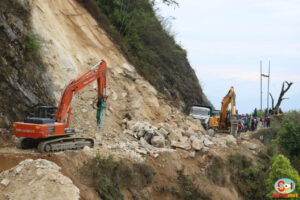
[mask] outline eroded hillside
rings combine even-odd
[[[243,137],[237,139],[230,135],[221,134],[213,137],[208,135],[201,125],[199,120],[195,120],[187,116],[169,103],[149,82],[145,80],[136,72],[135,67],[130,64],[111,40],[109,36],[85,9],[75,0],[30,0],[31,23],[34,33],[38,34],[45,41],[41,50],[41,60],[46,66],[45,72],[49,77],[56,103],[58,103],[62,91],[69,82],[100,60],[106,60],[108,65],[107,80],[108,99],[103,128],[99,134],[96,129],[96,114],[92,105],[98,91],[95,84],[89,86],[80,92],[74,100],[70,126],[76,129],[79,136],[92,137],[96,143],[93,149],[86,148],[80,151],[73,151],[45,154],[38,153],[35,149],[25,150],[17,149],[13,142],[8,145],[0,145],[0,163],[6,163],[0,167],[0,177],[7,180],[0,184],[0,188],[5,192],[6,197],[17,195],[9,184],[16,184],[12,179],[21,177],[22,173],[15,173],[16,168],[8,170],[26,158],[36,159],[40,158],[52,161],[62,168],[61,173],[71,179],[74,185],[76,198],[84,200],[95,199],[109,199],[107,190],[119,187],[120,199],[191,199],[200,197],[204,199],[243,199],[240,189],[245,186],[247,179],[243,180],[238,171],[244,167],[256,166],[256,157],[261,151],[261,144],[258,140],[249,138],[249,132]],[[97,182],[99,187],[95,186],[94,177],[86,172],[88,164],[97,155],[106,156],[113,155],[117,163],[121,161],[128,164],[133,168],[121,168],[120,177],[123,177],[122,185],[110,185],[106,175],[119,173],[116,163],[112,162],[112,167],[108,164]],[[146,177],[135,184],[131,183],[131,175],[136,173]],[[26,180],[21,180],[34,184],[36,180],[34,176],[29,180],[30,173],[24,173]],[[143,168],[144,164],[151,167],[148,171]],[[71,186],[69,181],[61,186]],[[78,197],[76,188],[80,189],[80,197]],[[252,188],[247,192],[252,193],[257,190]],[[53,180],[56,184],[59,180],[54,176]],[[6,128],[0,132],[10,132]],[[48,200],[53,197],[49,193]],[[63,176],[58,173],[59,178]],[[236,154],[245,154],[241,156]]]

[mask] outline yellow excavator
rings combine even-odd
[[[231,87],[229,91],[225,97],[223,99],[221,107],[221,111],[217,112],[214,112],[213,116],[210,117],[209,124],[210,129],[209,130],[209,134],[213,135],[215,131],[216,132],[229,132],[229,130],[232,135],[236,136],[237,132],[237,127],[238,123],[237,119],[236,106],[235,98],[236,96],[234,91],[234,87]],[[229,104],[231,104],[231,112],[227,111]]]

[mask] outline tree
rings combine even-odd
[[[169,6],[171,5],[178,6],[179,5],[177,1],[175,0],[161,0],[162,2]],[[155,4],[157,0],[153,0],[151,2],[153,6]]]
[[[290,120],[288,118],[284,118],[282,122],[282,126],[283,126],[282,130],[280,131],[278,135],[278,139],[280,146],[284,148],[288,153],[291,156],[299,156],[300,152],[300,124],[296,125]]]
[[[277,180],[283,178],[288,178],[294,181],[296,186],[296,190],[292,193],[296,193],[300,194],[300,178],[297,171],[291,166],[289,159],[284,156],[281,154],[273,158],[271,166],[267,171],[267,177],[265,181],[266,190],[267,194],[266,196],[268,199],[272,199],[272,195],[273,193],[277,193],[275,190],[274,185]]]
[[[268,94],[270,95],[272,102],[272,110],[277,110],[279,109],[281,104],[283,100],[287,99],[289,98],[284,98],[285,93],[288,91],[293,83],[294,82],[290,82],[286,81],[282,83],[282,88],[279,96],[275,107],[274,106],[274,99],[271,93]],[[287,85],[286,89],[285,87],[285,82]]]

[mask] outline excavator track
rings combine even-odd
[[[49,140],[43,141],[39,143],[37,148],[39,152],[43,153],[54,152],[69,150],[76,150],[83,149],[85,145],[86,146],[93,148],[94,144],[94,140],[90,138],[76,138],[71,137],[67,138],[60,138],[52,140]]]

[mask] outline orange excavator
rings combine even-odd
[[[82,149],[85,146],[93,147],[94,143],[93,139],[89,138],[73,137],[69,137],[75,133],[74,129],[69,128],[69,124],[72,110],[72,100],[77,93],[88,85],[97,80],[98,87],[97,110],[97,124],[99,132],[103,124],[103,118],[106,105],[106,75],[107,67],[105,61],[100,61],[85,73],[74,80],[65,88],[58,107],[48,106],[43,106],[39,107],[34,117],[29,117],[25,118],[24,122],[14,122],[13,127],[13,131],[14,135],[20,138],[18,146],[23,149],[37,147],[39,152],[54,152],[58,151]]]

